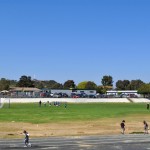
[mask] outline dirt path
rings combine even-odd
[[[77,135],[75,136],[84,135],[98,135],[117,134],[121,134],[120,125],[121,120],[120,119],[116,119],[112,118],[114,119],[106,119],[94,121],[71,122],[59,123],[49,123],[41,124],[21,123],[14,122],[8,123],[0,123],[0,138],[21,138],[24,136],[21,134],[23,130],[27,130],[30,134],[31,137],[37,137],[56,136],[66,136]],[[134,133],[139,133],[143,132],[143,122],[142,124],[143,119],[146,120],[148,120],[148,116],[144,118],[142,116],[140,119],[139,115],[136,119],[136,115],[133,119],[133,117],[130,117],[126,118],[126,129],[125,133],[127,134]]]

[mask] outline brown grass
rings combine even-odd
[[[22,138],[23,136],[22,131],[26,129],[29,133],[31,137],[39,137],[58,136],[69,136],[76,135],[74,136],[87,135],[106,135],[119,134],[121,133],[120,124],[121,120],[116,118],[113,118],[109,119],[104,119],[93,121],[72,122],[56,123],[52,123],[36,124],[26,123],[10,122],[0,123],[0,138]],[[136,132],[138,133],[143,132],[143,125],[142,120],[147,120],[148,122],[149,116],[145,116],[143,119],[143,116],[135,116],[131,116],[126,118],[122,118],[126,120],[126,129],[125,133],[128,134]]]

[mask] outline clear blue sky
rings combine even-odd
[[[83,81],[93,81],[100,86],[103,75],[111,75],[114,81],[127,79],[129,80],[140,79],[146,83],[150,82],[150,70],[149,66],[150,62],[150,0],[0,0],[0,78],[4,77],[8,79],[13,79],[18,80],[23,75],[34,77],[40,80],[55,80],[58,82],[63,83],[68,80],[74,80],[76,84]]]

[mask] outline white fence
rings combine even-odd
[[[129,98],[1,98],[0,101],[1,105],[3,103],[10,103],[8,102],[13,103],[35,103],[40,101],[43,102],[48,102],[49,100],[50,104],[52,102],[60,102],[77,103],[100,103],[98,102],[103,103],[111,103],[111,102],[115,103],[119,102],[117,103],[129,103],[131,102],[127,99]],[[146,103],[150,103],[150,100],[145,98],[131,98],[129,99],[133,101],[132,102],[138,103],[142,102]]]

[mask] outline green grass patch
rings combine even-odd
[[[141,104],[133,103],[99,103],[73,104],[71,103],[67,104],[67,109],[65,109],[65,107],[63,103],[62,102],[60,106],[53,106],[55,105],[43,107],[45,106],[42,105],[42,107],[39,107],[38,103],[28,103],[22,104],[16,103],[12,103],[8,109],[8,104],[5,104],[3,108],[0,109],[0,122],[11,122],[13,121],[18,122],[39,123],[53,123],[57,122],[78,121],[83,121],[98,120],[102,118],[125,118],[126,116],[139,114],[144,116],[145,115],[149,114],[149,112],[146,108],[146,104],[140,103]]]

